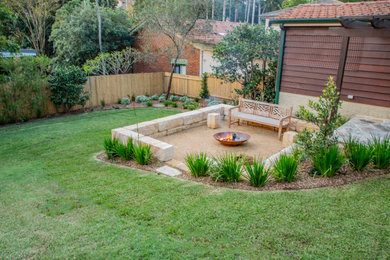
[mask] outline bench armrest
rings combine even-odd
[[[291,119],[292,116],[290,115],[291,116],[287,116],[280,118],[279,122],[280,121],[281,122],[287,119]]]
[[[235,106],[228,109],[230,113],[230,111],[238,108],[241,106],[237,105],[239,106]]]

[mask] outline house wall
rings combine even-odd
[[[133,47],[138,50],[142,50],[142,48],[146,48],[149,52],[153,53],[154,57],[151,62],[147,63],[143,62],[134,64],[134,73],[164,72],[171,72],[172,66],[170,62],[170,59],[166,53],[162,53],[167,49],[167,46],[171,46],[170,40],[165,34],[153,33],[144,31],[137,34]],[[186,43],[182,56],[179,58],[188,60],[188,64],[186,67],[186,75],[200,76],[200,51],[192,46]]]
[[[314,27],[292,27],[286,29],[286,36],[281,83],[280,88],[281,92],[315,97],[321,95],[329,76],[335,77],[337,73],[342,37],[329,31],[328,28]],[[350,48],[348,54],[341,94],[341,99],[353,103],[384,107],[390,108],[390,38],[362,37],[352,37],[350,41]],[[372,107],[365,107],[369,109]]]
[[[200,75],[205,72],[210,73],[214,72],[213,71],[212,67],[217,65],[218,64],[212,57],[213,54],[212,51],[200,51]]]

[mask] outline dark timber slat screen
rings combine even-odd
[[[317,96],[321,95],[329,76],[336,77],[339,64],[339,59],[342,37],[328,30],[328,28],[312,27],[314,28],[287,28],[286,35],[286,41],[281,84],[281,91],[290,93]],[[341,95],[341,99],[353,102],[381,106],[390,107],[390,38],[368,37],[363,38],[359,37],[351,37],[349,47],[342,87]],[[350,100],[346,98],[349,95],[353,95],[354,99]]]

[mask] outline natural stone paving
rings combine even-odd
[[[180,175],[181,173],[180,171],[174,168],[168,166],[165,166],[161,167],[155,170],[160,173],[168,176],[173,177]]]
[[[347,139],[350,135],[354,138],[357,138],[363,142],[367,143],[372,140],[372,136],[382,138],[390,134],[390,119],[384,119],[376,118],[368,116],[363,116],[359,115],[352,118],[352,119],[336,130],[336,135],[339,137],[340,141]]]

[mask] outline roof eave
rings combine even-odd
[[[306,19],[300,18],[302,19],[281,19],[271,20],[269,23],[270,25],[275,24],[280,24],[297,23],[332,23],[339,22],[339,18],[304,18]]]

